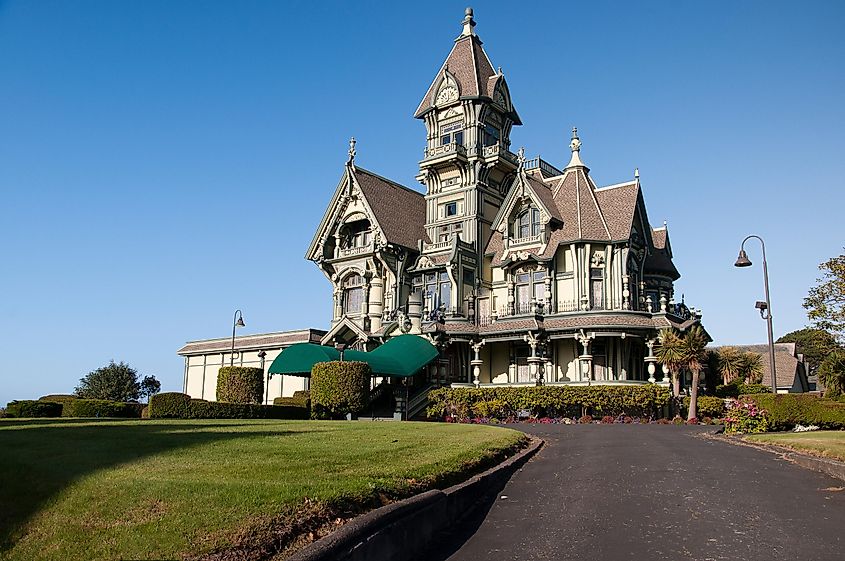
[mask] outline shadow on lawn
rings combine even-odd
[[[0,422],[0,450],[4,451],[0,465],[0,552],[10,549],[21,536],[24,525],[51,498],[79,479],[92,473],[161,453],[210,443],[236,439],[299,434],[295,431],[274,431],[260,430],[245,432],[235,432],[225,430],[241,426],[261,427],[261,425],[242,423],[201,423],[186,422],[168,423],[144,422],[138,423],[110,422],[101,424],[91,420],[73,420],[51,421],[30,421]]]

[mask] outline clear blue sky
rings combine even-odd
[[[71,390],[81,376],[113,359],[127,361],[143,374],[155,374],[168,390],[180,390],[184,365],[175,352],[186,340],[228,336],[235,308],[244,310],[246,334],[328,325],[331,299],[328,281],[303,255],[341,173],[350,135],[357,138],[360,165],[413,187],[425,131],[412,114],[459,32],[465,3],[433,2],[425,4],[349,2],[0,1],[0,191],[2,195],[0,294],[0,402]],[[524,126],[515,128],[512,143],[561,166],[568,160],[569,129],[577,124],[583,141],[582,156],[600,185],[627,180],[639,165],[650,218],[655,226],[667,219],[687,304],[703,308],[705,326],[719,343],[764,342],[766,329],[752,305],[763,296],[759,246],[749,246],[754,269],[732,267],[742,237],[756,232],[767,240],[776,335],[805,326],[802,299],[817,276],[817,264],[842,251],[845,194],[845,71],[845,2],[760,2],[625,2],[475,3],[476,28],[494,65],[503,67]]]

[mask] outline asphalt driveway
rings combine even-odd
[[[547,441],[543,449],[513,476],[488,510],[448,535],[441,536],[435,550],[424,553],[425,560],[448,559],[453,561],[579,559],[611,560],[634,559],[703,560],[845,560],[845,482],[794,465],[774,454],[703,437],[713,427],[680,427],[660,425],[525,425],[522,429]]]

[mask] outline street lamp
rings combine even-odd
[[[233,319],[232,341],[231,345],[230,366],[233,366],[234,360],[235,338],[235,331],[237,327],[245,327],[241,310],[237,309],[235,312]]]
[[[755,306],[760,312],[761,318],[767,321],[768,338],[769,358],[772,390],[773,394],[777,394],[777,387],[776,372],[771,309],[769,291],[769,286],[766,255],[765,244],[761,237],[754,235],[749,235],[743,240],[739,254],[735,264],[736,267],[749,267],[753,264],[749,259],[744,249],[744,245],[747,240],[754,238],[760,241],[762,249],[764,282],[765,292],[765,302],[757,301]]]

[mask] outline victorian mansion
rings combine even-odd
[[[472,10],[467,9],[462,31],[413,115],[425,125],[426,143],[417,178],[426,190],[420,193],[359,166],[353,138],[340,182],[305,256],[319,266],[333,286],[333,319],[321,342],[371,349],[392,336],[407,333],[426,335],[441,348],[442,358],[428,375],[430,380],[445,383],[505,384],[621,382],[654,380],[652,347],[660,328],[686,328],[700,321],[700,314],[676,300],[673,284],[680,276],[672,261],[672,250],[666,226],[654,228],[648,219],[638,172],[629,180],[600,188],[593,180],[581,156],[582,145],[576,129],[572,129],[569,162],[560,168],[539,158],[526,159],[523,149],[512,150],[509,133],[521,122],[502,70],[495,70],[476,34]]]

